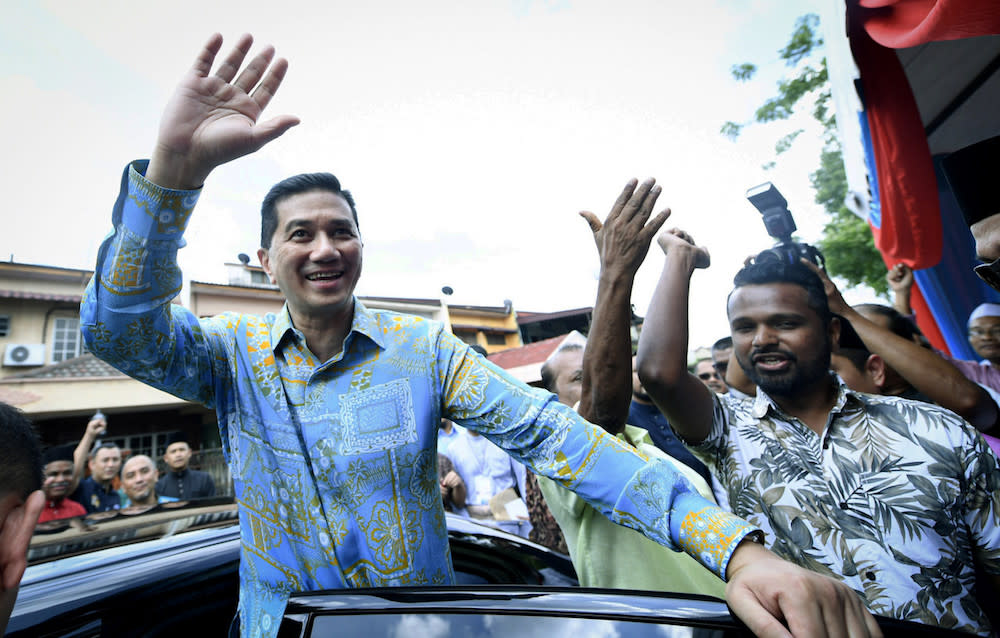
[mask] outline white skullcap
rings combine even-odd
[[[586,346],[586,337],[581,333],[579,331],[573,330],[565,336],[565,337],[559,344],[550,354],[545,361],[545,363],[551,362],[561,352],[568,347],[573,347],[577,346],[584,347]]]
[[[1000,304],[994,303],[984,303],[976,307],[969,317],[968,323],[971,327],[972,322],[977,319],[983,317],[1000,317]]]

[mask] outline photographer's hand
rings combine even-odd
[[[818,275],[824,286],[824,290],[826,294],[830,311],[843,317],[847,317],[852,314],[857,313],[846,302],[839,290],[824,270],[806,258],[800,258],[800,262]]]

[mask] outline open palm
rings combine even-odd
[[[263,122],[257,121],[280,85],[288,66],[284,59],[274,60],[274,48],[267,47],[255,56],[240,73],[240,69],[253,41],[250,35],[243,35],[213,75],[209,73],[222,43],[221,35],[216,34],[210,38],[177,88],[162,116],[157,144],[147,177],[158,185],[174,188],[197,188],[215,167],[259,149],[299,122],[294,116],[282,115]]]

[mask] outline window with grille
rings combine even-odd
[[[155,460],[160,458],[166,450],[168,438],[173,432],[153,432],[155,433],[127,435],[120,437],[108,437],[103,440],[108,443],[113,443],[117,445],[122,449],[130,452],[132,456],[143,454],[149,456]]]
[[[460,330],[455,330],[454,332],[455,336],[459,337],[462,341],[468,344],[474,345],[478,343],[476,331]]]
[[[10,326],[10,315],[0,315],[0,337],[5,337],[9,336]]]
[[[488,345],[506,345],[506,335],[501,333],[486,333],[486,340]]]
[[[57,317],[54,321],[54,325],[52,344],[52,362],[56,363],[74,358],[80,355],[82,351],[82,341],[78,317]]]

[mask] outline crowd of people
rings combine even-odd
[[[231,313],[201,320],[171,301],[182,282],[175,255],[203,184],[216,166],[260,149],[299,122],[292,115],[259,120],[288,68],[269,46],[244,65],[253,40],[245,35],[211,73],[223,40],[211,37],[166,108],[152,159],[128,165],[114,213],[115,231],[100,248],[97,270],[81,306],[81,324],[89,351],[152,386],[215,408],[237,498],[243,541],[238,630],[246,636],[274,636],[289,594],[301,590],[449,582],[453,579],[444,524],[445,510],[521,533],[570,554],[582,585],[698,593],[722,597],[756,634],[769,636],[880,635],[873,613],[987,636],[1000,586],[1000,473],[991,435],[1000,428],[1000,305],[984,304],[969,317],[969,341],[988,364],[954,360],[928,348],[908,308],[912,273],[902,264],[888,272],[896,306],[849,306],[823,270],[808,260],[748,259],[724,305],[731,330],[713,345],[710,357],[688,364],[689,299],[695,270],[710,267],[710,252],[680,228],[662,229],[671,211],[653,212],[662,189],[654,180],[628,182],[605,219],[582,212],[593,234],[601,268],[590,334],[567,339],[542,366],[543,391],[522,385],[433,321],[365,308],[353,293],[361,272],[362,248],[355,199],[330,173],[301,174],[274,185],[262,204],[260,263],[287,299],[283,312],[260,317]],[[28,496],[37,487],[27,471],[7,509],[19,523],[37,511],[49,517],[194,496],[208,484],[187,466],[191,448],[168,448],[163,457],[171,472],[156,482],[153,459],[94,444],[103,424],[95,419],[76,448],[45,459],[44,500]],[[632,283],[655,238],[662,253],[662,271],[635,352],[630,334]],[[5,552],[3,587],[9,590],[24,559]]]
[[[182,500],[210,497],[216,495],[212,475],[188,467],[192,452],[185,433],[178,431],[168,436],[163,458],[167,471],[161,474],[155,461],[146,454],[129,455],[123,462],[123,453],[117,444],[99,440],[106,430],[106,421],[103,416],[95,416],[88,423],[83,437],[76,446],[51,446],[42,455],[42,490],[46,499],[38,522],[42,523],[96,513]]]

